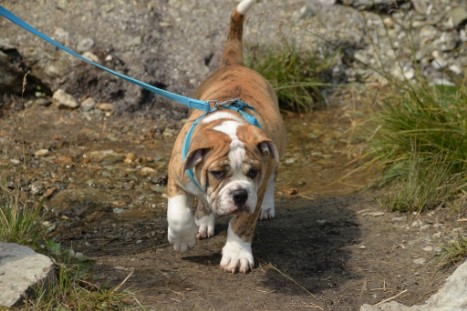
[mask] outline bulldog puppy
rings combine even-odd
[[[197,240],[214,236],[215,216],[233,215],[229,225],[226,243],[222,251],[221,268],[232,273],[239,271],[245,273],[253,268],[254,262],[251,246],[254,228],[258,219],[269,219],[275,217],[274,194],[276,165],[284,151],[286,139],[285,128],[280,114],[276,96],[272,87],[261,75],[243,65],[242,38],[244,16],[255,0],[243,0],[232,13],[228,35],[220,67],[214,72],[200,85],[195,94],[196,98],[211,102],[213,110],[207,114],[202,111],[193,111],[180,133],[174,145],[168,171],[168,239],[176,251],[184,252],[195,246]],[[251,118],[258,120],[259,125],[255,125]],[[186,157],[182,155],[185,149]]]

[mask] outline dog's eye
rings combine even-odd
[[[219,170],[215,171],[210,171],[210,173],[215,179],[220,180],[224,178],[225,176],[225,171]]]
[[[249,178],[253,179],[256,178],[257,174],[258,176],[259,170],[255,169],[251,169],[247,172],[249,173],[247,174]]]

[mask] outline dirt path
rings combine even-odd
[[[340,178],[355,167],[347,165],[358,153],[362,139],[352,133],[352,125],[364,109],[349,104],[302,116],[286,116],[290,142],[278,180],[278,210],[276,219],[259,223],[254,241],[255,270],[247,275],[223,273],[218,267],[225,238],[228,219],[220,219],[213,238],[199,242],[195,249],[184,255],[176,254],[167,243],[165,214],[164,183],[167,160],[176,131],[170,129],[162,130],[149,118],[131,116],[91,117],[79,111],[59,110],[52,106],[47,108],[35,106],[19,112],[7,113],[0,120],[0,139],[3,147],[0,156],[0,180],[12,188],[19,185],[25,198],[34,193],[36,199],[43,198],[45,208],[51,212],[50,229],[57,240],[95,260],[94,271],[96,282],[116,286],[131,274],[123,286],[136,293],[137,299],[149,309],[160,310],[298,310],[357,310],[362,303],[374,304],[397,295],[397,300],[409,305],[423,301],[438,288],[450,271],[441,271],[433,259],[441,244],[461,230],[442,208],[424,215],[400,215],[381,210],[369,192],[355,192],[355,185],[363,185],[369,179],[362,175],[353,175],[346,179]],[[350,102],[348,95],[339,95],[339,102]]]

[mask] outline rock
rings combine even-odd
[[[37,157],[44,157],[50,154],[50,151],[47,149],[41,149],[34,152],[34,156]]]
[[[128,152],[124,160],[124,163],[128,164],[132,164],[133,163],[136,161],[136,154],[132,152],[129,153]]]
[[[467,11],[465,7],[455,7],[447,12],[446,14],[447,22],[448,27],[451,26],[450,28],[457,28],[466,21],[467,21]]]
[[[94,45],[94,40],[91,38],[85,38],[81,40],[78,43],[76,48],[78,52],[82,53],[83,52],[89,51]]]
[[[93,53],[89,51],[87,51],[83,53],[82,56],[96,63],[99,63],[100,61],[99,57]]]
[[[415,259],[414,258],[413,263],[414,263],[418,265],[424,265],[426,263],[426,259],[422,257],[419,258]]]
[[[34,99],[34,104],[41,106],[49,106],[52,102],[52,100],[48,97],[40,97],[35,100]]]
[[[393,301],[376,305],[371,305],[365,304],[361,306],[360,311],[465,311],[467,304],[467,261],[466,261],[458,267],[451,276],[448,277],[445,284],[437,293],[433,295],[423,304],[409,307],[397,302]]]
[[[107,112],[111,112],[115,109],[114,108],[113,104],[109,103],[100,103],[96,106],[99,110]]]
[[[428,9],[428,5],[427,0],[413,0],[411,1],[414,8],[417,13],[424,15],[426,14]]]
[[[86,99],[81,103],[81,108],[85,111],[89,111],[93,109],[95,107],[96,103],[94,99],[90,97]]]
[[[67,93],[63,90],[61,89],[57,89],[59,90],[55,91],[52,98],[54,102],[56,102],[59,108],[71,108],[73,109],[79,107],[79,104],[75,98],[71,95]]]
[[[105,164],[112,164],[123,161],[125,159],[125,155],[121,153],[116,152],[113,150],[102,150],[98,151],[94,151],[88,152],[83,155],[83,158],[87,159],[93,162],[101,162]]]
[[[0,93],[12,94],[11,93],[17,94],[21,94],[22,88],[22,78],[25,73],[20,67],[16,65],[12,62],[7,54],[2,51],[5,47],[0,42]]]
[[[54,274],[53,263],[51,259],[44,255],[37,253],[28,247],[10,243],[0,242],[0,310],[3,307],[9,308],[18,303],[24,298],[28,289],[33,286],[38,285],[40,286],[54,279]]]

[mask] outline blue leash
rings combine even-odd
[[[179,103],[187,107],[204,111],[210,111],[210,103],[202,100],[191,98],[170,92],[153,86],[105,67],[82,56],[78,53],[66,47],[40,32],[6,9],[2,6],[0,6],[0,15],[49,43],[62,50],[82,60],[103,70],[152,92]]]
[[[66,47],[40,32],[0,5],[0,15],[6,18],[12,22],[58,48],[80,59],[105,71],[154,93],[162,96],[179,103],[189,108],[205,111],[203,115],[194,121],[185,138],[182,151],[182,157],[185,162],[188,152],[192,135],[197,124],[208,114],[214,111],[222,109],[229,109],[237,112],[249,123],[255,126],[260,127],[259,123],[255,116],[247,113],[243,110],[246,108],[252,111],[256,111],[253,107],[245,103],[239,99],[235,99],[220,103],[215,103],[212,109],[210,103],[216,101],[205,101],[184,96],[167,91],[153,86],[105,67],[82,56],[78,53]],[[201,188],[195,179],[193,169],[188,169],[186,172],[190,180],[201,190]]]

